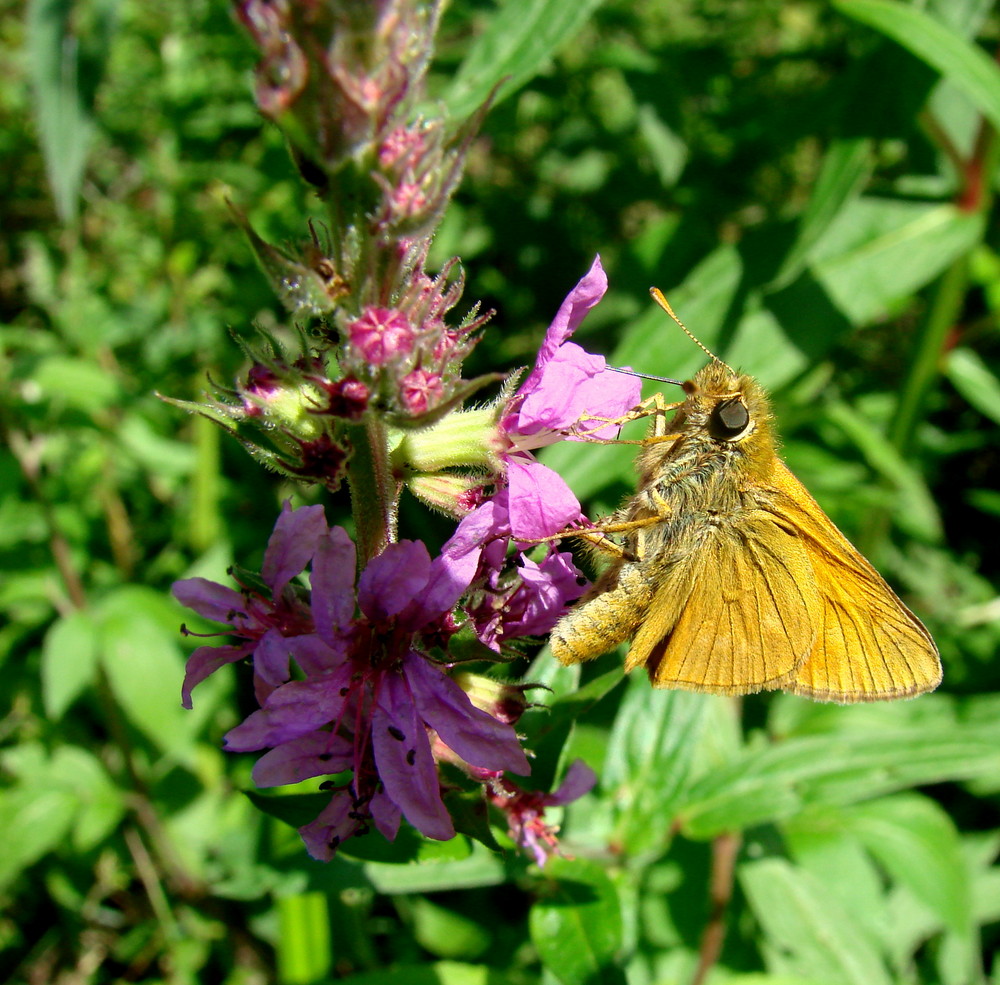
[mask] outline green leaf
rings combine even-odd
[[[765,932],[764,950],[771,956],[768,963],[775,972],[786,974],[795,973],[841,985],[892,985],[884,962],[848,909],[832,898],[824,885],[783,859],[771,858],[739,866],[739,878],[754,913]]]
[[[845,14],[873,28],[895,41],[919,59],[939,71],[943,77],[966,94],[976,107],[992,122],[994,127],[1000,129],[1000,69],[985,52],[915,6],[890,0],[833,0],[835,7]]]
[[[184,671],[173,618],[175,611],[169,600],[150,589],[130,586],[118,590],[104,599],[96,616],[99,634],[100,661],[115,697],[131,724],[163,751],[180,758],[191,751],[198,720],[182,708],[179,697]],[[169,622],[164,626],[164,611],[169,615]]]
[[[979,242],[984,226],[984,216],[964,212],[949,204],[940,205],[871,198],[862,198],[852,202],[837,216],[812,252],[811,271],[837,307],[853,324],[863,324],[883,315],[933,279]]]
[[[455,959],[464,958],[471,959],[480,956],[490,947],[491,935],[483,925],[470,917],[421,897],[412,901],[412,916],[414,937],[423,948],[438,957]]]
[[[845,832],[843,822],[843,809],[812,810],[782,825],[783,839],[793,859],[802,869],[824,886],[833,898],[856,919],[871,943],[880,947],[886,940],[887,908],[884,878],[871,856],[856,838]]]
[[[942,921],[957,934],[968,934],[971,921],[970,881],[958,834],[951,819],[933,801],[913,793],[880,799],[848,809],[843,814],[845,831],[853,832],[896,881],[907,886],[915,896],[941,917]]]
[[[708,705],[707,696],[684,691],[653,689],[643,675],[637,675],[630,680],[611,734],[602,779],[603,788],[614,791],[614,802],[618,810],[614,841],[626,846],[630,855],[661,848],[670,836],[670,824],[679,797],[688,779],[693,758],[698,747]]]
[[[93,415],[116,405],[121,401],[120,387],[117,380],[107,371],[91,361],[58,355],[40,361],[33,376],[33,381],[38,387],[43,398],[59,409],[67,408]]]
[[[789,283],[799,275],[809,258],[812,249],[843,209],[846,203],[857,196],[866,183],[872,169],[873,161],[871,141],[863,138],[836,139],[828,149],[808,203],[799,221],[798,233],[770,287],[776,290]]]
[[[546,969],[564,985],[617,985],[625,981],[624,973],[613,961],[622,943],[622,924],[618,896],[614,885],[602,867],[593,862],[552,857],[543,871],[547,881],[547,891],[532,908],[529,919],[531,938]]]
[[[4,833],[4,850],[0,854],[0,888],[5,887],[15,880],[23,870],[63,843],[77,816],[78,799],[66,790],[49,788],[46,784],[39,782],[6,789],[0,799],[0,828]]]
[[[945,375],[969,404],[989,419],[1000,425],[1000,380],[973,349],[965,347],[959,347],[947,354],[945,365]]]
[[[279,979],[284,985],[309,985],[329,975],[331,968],[330,915],[326,894],[316,891],[280,897],[277,902],[279,932],[277,936],[276,947]]]
[[[992,724],[985,726],[929,726],[883,731],[876,734],[848,733],[793,739],[752,751],[708,773],[687,790],[677,817],[689,837],[707,839],[720,833],[793,816],[810,806],[849,804],[914,785],[1000,774],[1000,729]]]
[[[75,746],[66,746],[55,750],[42,774],[49,786],[73,793],[77,799],[71,842],[76,851],[86,851],[99,844],[120,822],[125,812],[125,791],[116,785],[99,759],[86,750]]]
[[[599,4],[601,0],[507,0],[494,15],[485,30],[473,42],[444,99],[450,116],[458,118],[467,117],[482,105],[496,85],[501,82],[494,101],[499,102],[514,92],[540,71],[576,34]]]
[[[682,138],[663,121],[652,104],[644,104],[639,108],[638,119],[638,128],[662,185],[666,188],[672,188],[682,173],[688,158],[688,147]]]
[[[364,867],[364,873],[378,891],[385,893],[419,893],[498,885],[507,880],[503,861],[497,855],[478,843],[472,843],[470,852],[466,838],[459,837],[447,842],[422,842],[420,855],[417,860],[409,864],[385,864],[378,862],[369,862]],[[464,857],[454,857],[457,852],[464,853]],[[436,858],[431,853],[439,853]]]
[[[858,411],[841,401],[830,401],[824,409],[826,417],[846,434],[861,452],[869,465],[895,489],[898,504],[892,512],[900,527],[912,535],[929,542],[940,542],[943,538],[943,528],[938,507],[919,470],[904,458],[888,438]]]
[[[43,700],[47,716],[57,722],[73,702],[94,680],[97,667],[97,636],[94,621],[89,613],[74,612],[57,620],[47,632],[43,643],[41,672]]]

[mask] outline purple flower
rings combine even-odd
[[[495,779],[491,785],[490,802],[506,815],[510,835],[519,846],[531,852],[539,866],[543,867],[551,854],[560,854],[557,836],[558,829],[544,822],[544,809],[549,806],[561,806],[578,799],[591,790],[597,779],[594,771],[581,760],[576,760],[569,768],[559,788],[553,793],[523,790],[507,778]]]
[[[210,620],[231,624],[230,634],[242,640],[238,644],[218,647],[206,645],[195,650],[188,661],[182,689],[183,707],[192,708],[191,694],[194,687],[224,665],[252,656],[256,691],[260,701],[272,688],[288,680],[290,655],[309,668],[329,658],[326,645],[316,637],[309,605],[289,583],[310,561],[315,543],[328,532],[322,506],[309,506],[292,511],[287,502],[277,521],[265,554],[261,578],[270,591],[269,597],[245,585],[240,593],[200,577],[174,582],[173,593],[180,602]],[[354,549],[346,535],[339,548],[344,560],[353,572]]]
[[[531,542],[549,537],[584,519],[577,498],[558,474],[535,460],[530,450],[573,436],[573,429],[589,417],[619,418],[638,404],[641,386],[638,378],[609,370],[603,357],[590,354],[567,339],[606,292],[607,279],[598,256],[589,270],[563,302],[546,335],[534,367],[501,415],[500,432],[506,447],[499,455],[506,471],[496,493],[465,516],[441,553],[453,563],[468,564],[473,557],[479,569],[477,584],[485,592],[472,613],[481,641],[498,650],[501,640],[548,632],[565,610],[567,604],[581,596],[585,583],[567,553],[551,552],[539,566],[522,558],[520,586],[515,594],[501,592],[507,549],[511,542]],[[615,431],[611,425],[596,432],[600,438]]]
[[[468,585],[474,568],[431,558],[422,542],[404,541],[390,545],[368,564],[355,585],[355,547],[341,528],[327,528],[320,506],[291,511],[286,505],[267,548],[262,577],[272,594],[269,599],[245,589],[241,594],[198,578],[175,584],[175,594],[205,616],[229,623],[242,642],[236,647],[201,647],[191,656],[183,691],[188,707],[192,688],[221,665],[252,655],[260,708],[226,735],[226,748],[233,751],[267,750],[254,767],[254,780],[260,787],[292,783],[313,777],[349,774],[333,791],[330,807],[300,831],[311,854],[329,860],[344,838],[365,832],[371,822],[388,838],[395,837],[401,815],[430,838],[452,838],[455,828],[442,799],[434,747],[440,743],[474,772],[527,774],[531,770],[512,727],[474,705],[463,688],[424,655],[424,638],[439,642],[455,631],[451,612]],[[289,588],[290,580],[311,562],[311,592],[308,599]],[[290,659],[298,663],[302,679],[291,679]]]
[[[589,270],[563,302],[547,332],[534,367],[510,401],[501,420],[501,428],[511,446],[507,454],[511,526],[515,538],[533,539],[551,535],[580,518],[580,505],[560,476],[531,457],[529,451],[568,438],[576,441],[571,430],[588,416],[618,418],[636,406],[641,398],[640,379],[608,369],[604,357],[589,353],[568,339],[607,291],[607,279],[598,255]],[[611,426],[596,432],[597,437],[612,436],[616,430]]]

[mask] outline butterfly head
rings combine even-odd
[[[765,439],[769,443],[771,414],[768,400],[761,386],[749,375],[737,373],[720,360],[713,360],[683,385],[687,398],[682,409],[683,418],[690,428],[697,430],[714,443],[724,446],[744,445],[746,450]]]

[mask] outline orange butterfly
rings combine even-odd
[[[639,490],[598,532],[624,532],[625,546],[588,594],[557,625],[550,636],[553,652],[565,665],[591,659],[632,638],[625,670],[646,666],[653,685],[732,695],[779,688],[821,701],[852,702],[910,697],[933,689],[942,680],[938,651],[929,633],[864,557],[852,546],[778,456],[768,397],[756,379],[735,372],[715,356],[684,388],[687,398],[679,404],[659,407],[653,429],[638,458]],[[654,288],[653,297],[675,318],[665,299]],[[677,409],[668,429],[662,410]]]

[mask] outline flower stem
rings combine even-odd
[[[359,553],[359,562],[362,569],[370,559],[380,554],[387,544],[396,539],[398,491],[389,464],[387,432],[384,422],[373,418],[362,427],[354,429],[351,436],[353,449],[348,472]]]

